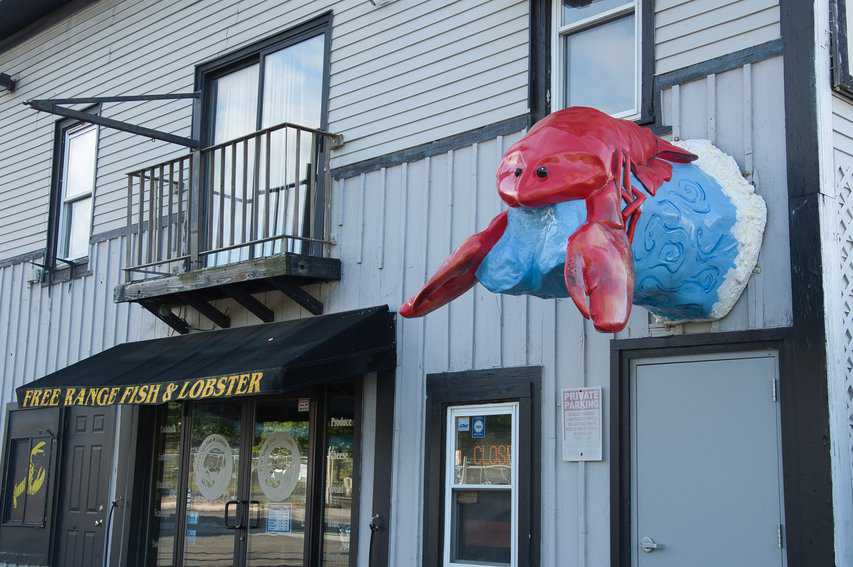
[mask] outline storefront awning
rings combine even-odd
[[[16,389],[21,407],[96,406],[119,404],[158,404],[170,401],[213,399],[284,392],[312,384],[349,377],[393,366],[395,347],[394,318],[386,306],[289,321],[121,344]]]

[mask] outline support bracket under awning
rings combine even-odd
[[[201,143],[197,140],[105,117],[95,114],[69,108],[62,105],[138,102],[191,99],[197,102],[201,97],[200,91],[190,93],[158,94],[118,96],[36,99],[24,102],[25,105],[35,110],[78,120],[82,122],[90,123],[130,133],[179,145],[192,149],[200,149]]]

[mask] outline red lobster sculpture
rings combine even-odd
[[[568,239],[564,275],[565,284],[569,295],[583,316],[592,320],[598,331],[617,332],[627,324],[633,300],[634,278],[631,242],[646,194],[631,183],[631,173],[651,196],[673,175],[670,162],[689,163],[698,157],[671,144],[632,122],[613,118],[593,108],[573,107],[552,114],[535,124],[526,136],[509,148],[496,171],[499,196],[511,207],[537,208],[570,200],[586,200],[586,223]],[[423,316],[461,295],[476,283],[475,273],[485,257],[501,237],[507,225],[507,212],[502,212],[493,219],[487,228],[467,239],[445,262],[420,291],[399,308],[403,317]]]

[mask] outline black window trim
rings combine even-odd
[[[445,464],[446,442],[446,419],[448,406],[505,402],[519,402],[519,475],[529,481],[518,484],[519,496],[518,564],[527,567],[539,567],[540,545],[541,403],[542,368],[538,366],[527,366],[431,374],[427,375],[427,391],[424,454],[424,507],[422,563],[424,567],[439,567],[443,562]],[[525,422],[530,424],[524,432]]]
[[[62,181],[64,173],[65,139],[68,131],[86,125],[82,121],[70,118],[63,118],[55,121],[54,128],[51,179],[48,218],[48,227],[43,282],[48,284],[57,283],[90,274],[88,267],[89,255],[71,260],[58,258],[60,222],[63,207],[63,194]],[[90,242],[93,233],[97,187],[98,156],[100,148],[100,126],[93,125],[96,132],[95,167],[95,179],[91,196],[92,204],[90,215]],[[82,111],[97,115],[101,115],[101,104],[93,104]]]
[[[848,33],[846,15],[847,9],[846,0],[831,0],[830,5],[830,19],[832,86],[835,91],[853,100],[853,77],[850,70],[851,62],[848,50]]]
[[[312,19],[272,35],[246,46],[197,65],[195,69],[195,91],[202,94],[193,105],[192,120],[192,138],[200,140],[203,146],[211,144],[213,139],[213,125],[215,102],[211,81],[223,75],[257,63],[259,67],[258,101],[256,119],[256,128],[260,129],[263,110],[261,101],[263,96],[263,59],[268,54],[320,35],[324,35],[324,67],[323,72],[320,117],[320,130],[328,129],[328,106],[330,82],[330,68],[332,29],[332,11],[322,14]],[[325,200],[326,187],[324,181],[325,176],[320,175],[316,189],[318,202]],[[318,163],[325,163],[325,155],[329,150],[321,142],[318,146]],[[203,243],[207,240],[207,223],[202,223],[200,238]],[[206,199],[201,200],[201,218],[207,218]],[[206,175],[208,168],[202,165],[202,176]],[[322,215],[322,206],[315,214]],[[203,180],[202,187],[207,185]]]
[[[260,64],[259,71],[259,84],[256,126],[260,130],[262,111],[261,99],[263,95],[263,58],[268,54],[320,35],[325,35],[325,50],[321,110],[321,129],[326,129],[328,121],[328,102],[332,15],[330,11],[308,21],[196,66],[195,75],[195,89],[202,93],[201,102],[193,108],[193,137],[207,144],[212,142],[212,111],[214,99],[210,83],[216,78],[256,63]]]
[[[553,30],[552,23],[553,2],[560,0],[530,0],[529,86],[528,93],[531,124],[547,116],[551,111],[554,95],[551,91]],[[654,94],[654,73],[655,67],[654,44],[654,0],[641,0],[640,12],[642,36],[641,57],[640,115],[636,122],[643,126],[655,123]]]

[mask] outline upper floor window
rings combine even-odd
[[[555,0],[552,18],[555,36],[552,46],[552,93],[554,110],[571,106],[591,106],[617,117],[634,119],[641,118],[642,100],[642,0]]]
[[[93,199],[96,180],[96,167],[99,130],[97,126],[70,119],[64,119],[56,123],[54,139],[54,158],[48,230],[48,253],[47,264],[49,268],[61,268],[70,264],[82,266],[88,254],[93,218]],[[95,113],[99,111],[97,106],[88,111]]]
[[[204,94],[201,138],[213,147],[205,165],[208,184],[206,215],[210,221],[204,238],[211,253],[206,256],[207,265],[221,265],[254,257],[286,252],[303,252],[304,237],[310,237],[313,189],[309,181],[318,164],[319,139],[313,130],[324,129],[328,75],[327,39],[330,21],[325,16],[199,67],[198,82]],[[242,242],[256,242],[252,246],[233,247]]]
[[[95,125],[82,125],[64,129],[62,139],[62,158],[60,182],[60,203],[58,207],[57,257],[72,260],[88,256],[88,250],[92,221],[92,206],[96,172],[96,162],[98,131]]]

